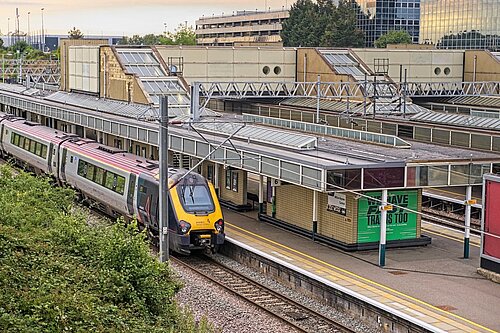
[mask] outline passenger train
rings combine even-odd
[[[120,149],[103,145],[93,140],[66,133],[31,122],[24,119],[0,112],[0,154],[5,157],[10,157],[26,165],[29,170],[39,174],[45,173],[52,176],[60,185],[72,187],[86,200],[96,204],[100,210],[114,217],[123,216],[129,220],[136,216],[140,230],[146,228],[150,236],[157,240],[158,235],[159,205],[159,162],[139,157]],[[188,255],[193,250],[208,249],[215,251],[224,241],[224,221],[220,205],[213,185],[200,175],[196,173],[185,174],[188,170],[169,168],[169,219],[168,224],[170,250]]]

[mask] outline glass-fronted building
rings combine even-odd
[[[421,0],[420,44],[435,44],[438,48],[461,49],[488,49],[496,51],[500,51],[500,0]]]
[[[419,39],[420,13],[420,0],[355,0],[359,10],[357,15],[358,27],[365,32],[365,45],[368,47],[373,47],[374,41],[387,32],[393,30],[406,30],[410,35],[414,43],[418,43]]]

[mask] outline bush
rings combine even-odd
[[[71,190],[51,186],[49,179],[31,176],[23,172],[14,175],[8,167],[2,166],[0,172],[0,256],[0,331],[17,332],[129,332],[205,332],[214,330],[204,321],[197,326],[189,312],[178,309],[174,301],[174,294],[180,287],[168,265],[159,263],[152,255],[143,234],[137,232],[133,226],[123,224],[89,226],[86,222],[87,216],[71,208],[74,196]]]

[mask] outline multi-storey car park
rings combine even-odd
[[[207,156],[216,145],[232,134],[231,142],[214,151],[201,165],[198,171],[214,183],[221,201],[234,210],[254,210],[253,200],[259,203],[256,214],[243,216],[227,211],[228,252],[239,244],[241,258],[260,255],[262,265],[269,265],[298,281],[297,268],[303,273],[299,285],[318,289],[328,302],[354,309],[371,306],[370,310],[359,310],[366,318],[396,331],[404,327],[423,327],[430,330],[471,330],[488,331],[487,327],[495,328],[491,306],[500,296],[489,282],[458,283],[445,275],[452,273],[459,278],[471,273],[471,264],[465,260],[458,262],[446,253],[457,249],[434,234],[445,231],[432,229],[420,215],[423,204],[437,205],[435,200],[454,201],[461,208],[466,196],[452,197],[445,191],[467,188],[478,191],[485,173],[497,173],[500,168],[500,139],[498,119],[481,117],[461,109],[446,113],[430,110],[459,95],[486,103],[498,97],[498,82],[483,83],[481,77],[500,71],[495,55],[484,51],[450,52],[422,50],[337,50],[270,48],[143,47],[77,46],[85,41],[63,43],[61,90],[48,92],[36,87],[0,85],[0,110],[152,159],[158,158],[158,106],[160,96],[168,96],[170,116],[185,124],[170,126],[170,158],[177,166],[190,167]],[[397,272],[426,270],[443,274],[443,278],[426,276],[428,283],[414,291],[403,283],[422,283],[414,274],[398,274],[395,282],[387,270],[364,267],[323,244],[350,251],[376,249],[379,245],[380,229],[379,198],[386,194],[394,208],[388,213],[387,264]],[[195,95],[200,95],[201,116],[197,121],[189,126],[191,98]],[[457,294],[477,293],[467,299],[473,306],[461,304]],[[354,257],[374,259],[373,252],[355,252]],[[341,292],[344,302],[330,296],[335,293],[329,287]],[[453,262],[453,269],[438,267],[440,262]],[[492,104],[487,110],[473,110],[499,115]],[[420,251],[426,259],[424,267],[418,261]],[[455,312],[438,310],[446,306],[457,308]],[[257,225],[248,216],[269,223]],[[456,237],[455,232],[447,230],[445,237]],[[293,233],[314,239],[297,238]],[[479,256],[473,246],[471,256]],[[445,254],[438,249],[446,245]]]

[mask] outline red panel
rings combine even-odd
[[[486,180],[485,207],[485,231],[488,235],[485,234],[484,240],[483,253],[490,256],[500,259],[500,182]]]

